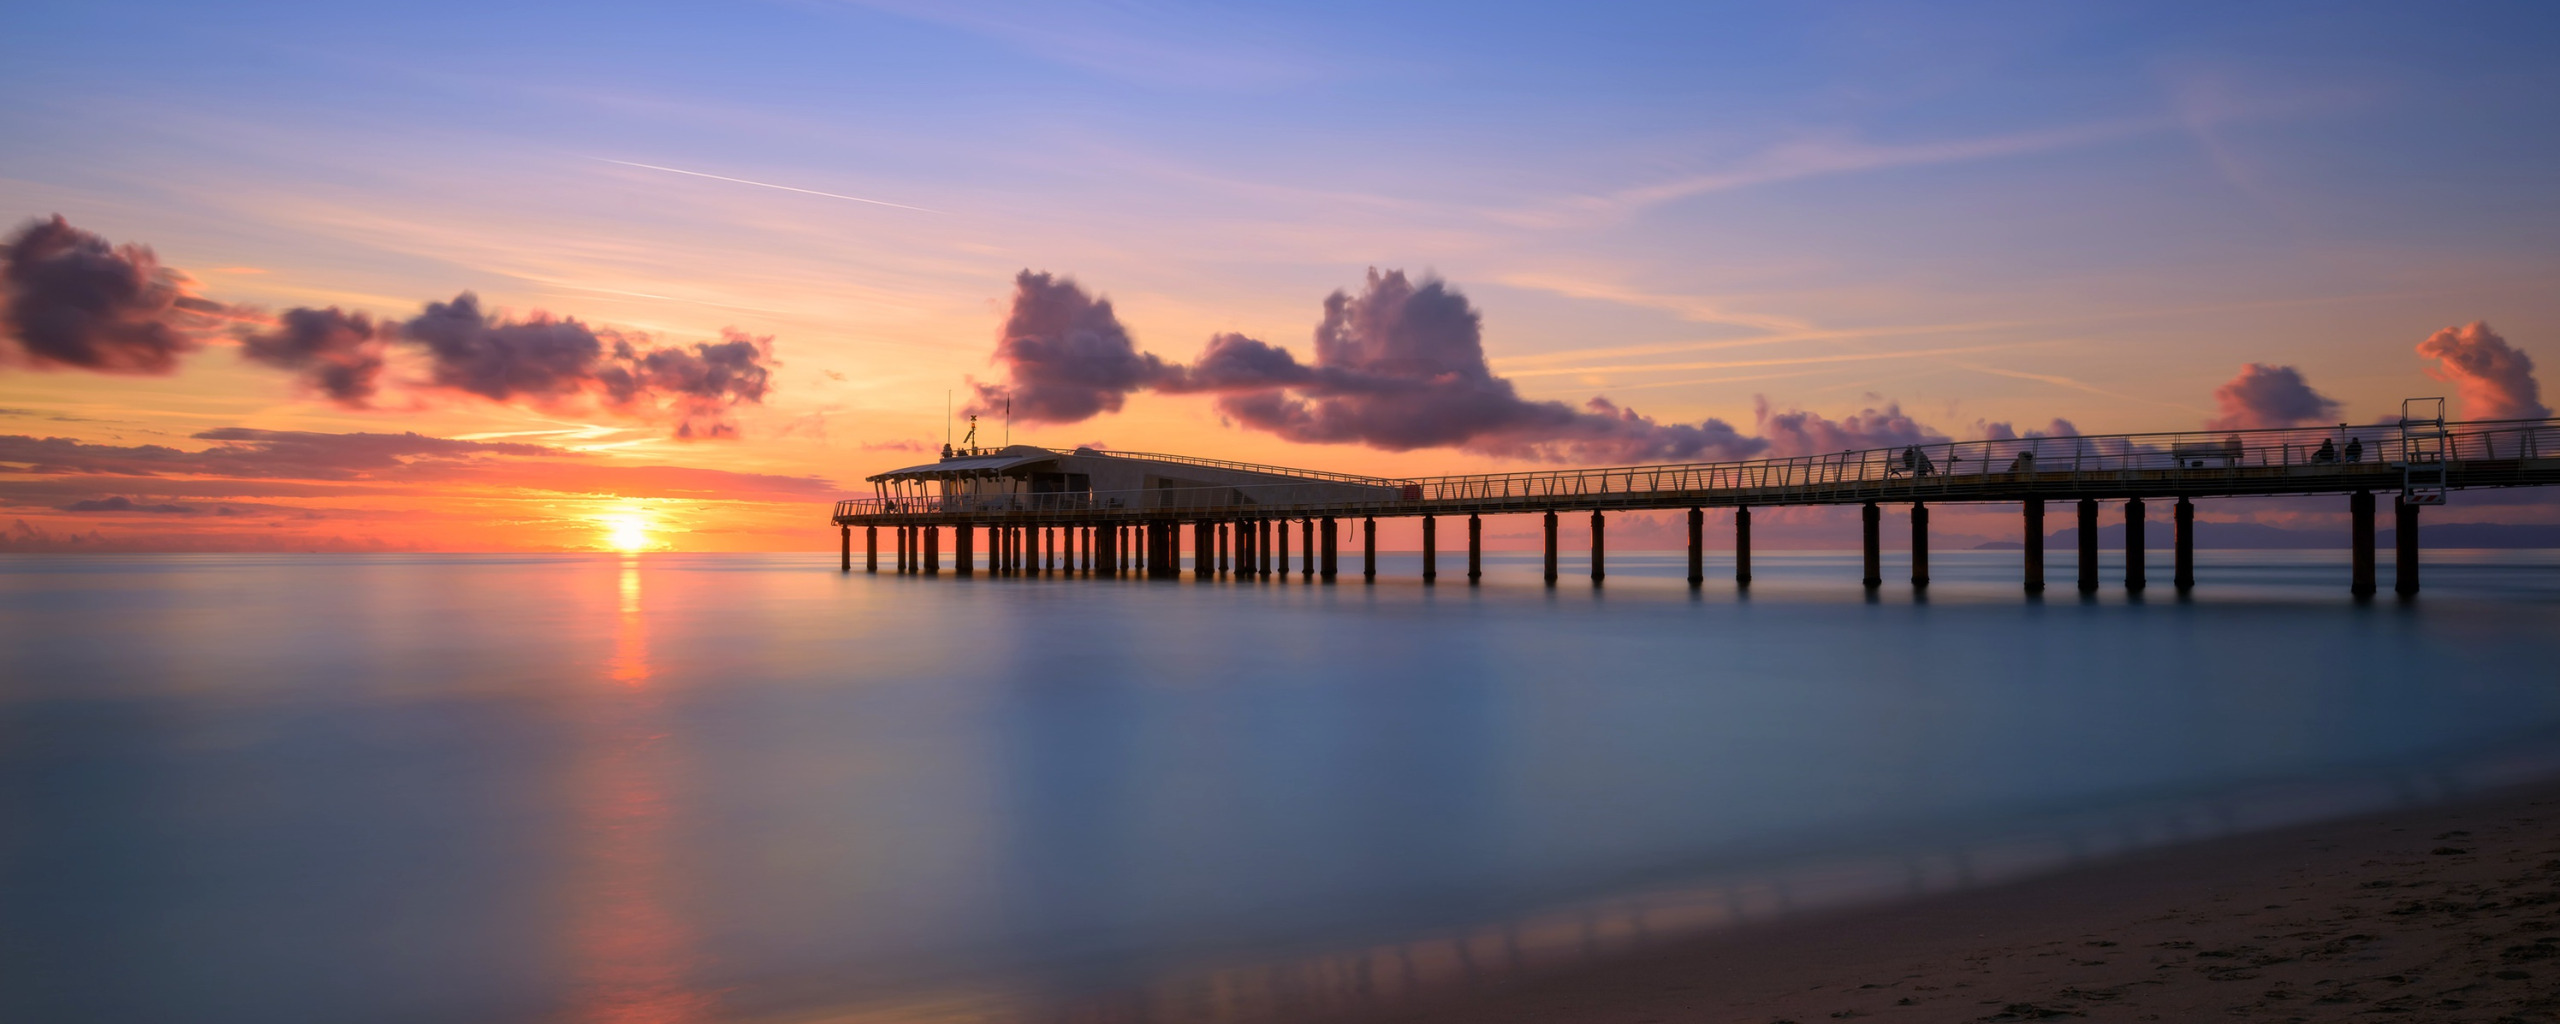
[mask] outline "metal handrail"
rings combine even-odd
[[[1728,462],[1648,465],[1437,476],[1402,480],[1306,472],[1308,479],[1365,484],[1384,492],[1376,499],[1283,500],[1301,481],[1124,491],[861,498],[838,502],[836,515],[973,515],[982,513],[1092,511],[1124,515],[1210,511],[1247,517],[1301,512],[1417,514],[1426,506],[1456,504],[1533,510],[1545,503],[1634,505],[1675,495],[1718,504],[1717,498],[1749,498],[1753,504],[1804,504],[1880,498],[1920,499],[1992,483],[2064,485],[2097,481],[2158,481],[2164,494],[2176,491],[2178,480],[2274,476],[2298,480],[2311,490],[2324,479],[2402,466],[2398,425],[2174,432],[1957,441]],[[2438,448],[2447,464],[2560,457],[2560,418],[2447,423]],[[1178,457],[1125,453],[1127,457],[1186,461]],[[1193,458],[1194,464],[1243,466]]]

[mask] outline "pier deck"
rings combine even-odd
[[[2177,583],[2191,585],[2192,499],[2211,497],[2349,495],[2360,551],[2355,588],[2370,594],[2373,495],[2389,491],[2401,529],[2401,591],[2415,592],[2417,509],[2465,489],[2560,485],[2560,419],[2455,422],[2415,418],[2389,425],[2046,437],[1946,442],[1756,460],[1400,478],[1371,477],[1160,455],[1013,446],[874,476],[875,496],[838,502],[832,519],[844,532],[845,568],[851,569],[852,528],[865,528],[869,565],[877,571],[879,527],[898,531],[901,571],[939,571],[939,533],[953,528],[961,573],[974,567],[972,535],[983,528],[998,552],[988,566],[1007,572],[1014,547],[1027,546],[1034,558],[1082,550],[1089,570],[1097,549],[1107,552],[1103,572],[1142,571],[1161,577],[1179,568],[1181,524],[1195,527],[1195,572],[1241,572],[1267,572],[1264,556],[1276,551],[1285,576],[1289,521],[1301,524],[1303,573],[1313,577],[1319,554],[1331,579],[1337,520],[1420,517],[1430,537],[1438,516],[1468,516],[1470,578],[1480,562],[1479,516],[1496,514],[1545,514],[1552,582],[1557,513],[1593,515],[1595,580],[1601,575],[1602,517],[1613,511],[1691,509],[1692,583],[1701,545],[1698,509],[1735,508],[1740,579],[1747,582],[1748,509],[1808,505],[1865,505],[1868,586],[1877,586],[1878,504],[1912,505],[1916,584],[1925,585],[1927,505],[2013,503],[2025,510],[2031,591],[2042,586],[2043,504],[2052,500],[2078,503],[2084,590],[2093,586],[2096,502],[2123,501],[2128,524],[2129,586],[2140,587],[2143,499],[2176,500]],[[1426,554],[1425,578],[1436,577],[1436,554]],[[1374,538],[1363,571],[1374,575]]]

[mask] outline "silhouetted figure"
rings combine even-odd
[[[2314,464],[2326,464],[2335,463],[2338,459],[2338,453],[2333,440],[2329,439],[2324,439],[2319,448],[2312,453],[2311,460]]]
[[[1902,467],[1906,473],[1916,476],[1926,476],[1934,472],[1934,464],[1915,446],[1907,446],[1901,456]]]
[[[2035,457],[2032,451],[2019,453],[2008,468],[2009,473],[2030,473],[2035,472]]]
[[[2360,438],[2350,438],[2344,450],[2344,461],[2348,463],[2361,463],[2363,448]]]

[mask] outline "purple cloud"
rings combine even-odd
[[[363,407],[378,390],[389,332],[364,313],[347,314],[335,306],[324,309],[298,308],[287,310],[270,329],[244,328],[239,331],[244,359],[296,372],[306,384],[344,406]]]
[[[1001,384],[972,383],[976,396],[965,411],[972,414],[990,414],[1009,408],[1012,416],[1027,423],[1074,423],[1104,412],[1118,412],[1129,392],[1165,381],[1171,370],[1154,355],[1140,353],[1107,299],[1092,298],[1072,279],[1024,270],[1018,275],[1012,304],[993,359],[1007,369],[1007,381]]]
[[[1796,410],[1773,414],[1765,398],[1755,397],[1756,418],[1773,455],[1806,455],[1946,442],[1951,438],[1902,412],[1896,403],[1888,403],[1881,409],[1869,408],[1836,421],[1816,413]]]
[[[181,356],[200,347],[199,331],[211,325],[224,306],[189,294],[184,277],[160,265],[150,248],[137,245],[113,246],[99,236],[74,227],[59,215],[25,223],[0,252],[0,344],[0,350],[36,368],[75,368],[107,373],[164,374],[174,371]]]
[[[2250,362],[2231,380],[2218,387],[2214,393],[2223,415],[2205,422],[2209,430],[2230,430],[2289,427],[2313,423],[2333,422],[2340,404],[2312,389],[2297,368]]]
[[[735,437],[728,413],[742,403],[761,403],[770,389],[770,340],[727,329],[722,342],[655,347],[646,336],[594,328],[573,318],[555,318],[539,311],[520,321],[487,313],[474,293],[464,292],[448,303],[429,303],[422,314],[399,326],[399,340],[422,347],[428,358],[431,385],[502,402],[523,400],[547,405],[591,393],[616,411],[645,415],[658,410],[672,411],[678,421],[677,437]]]
[[[1509,457],[1586,463],[1744,458],[1763,450],[1765,443],[1713,418],[1699,425],[1665,424],[1598,397],[1579,407],[1521,398],[1512,382],[1491,372],[1483,350],[1480,315],[1462,293],[1435,278],[1415,283],[1402,272],[1371,270],[1359,296],[1339,291],[1326,298],[1312,365],[1301,364],[1286,350],[1237,334],[1215,336],[1195,363],[1161,374],[1159,387],[1171,392],[1215,392],[1219,411],[1234,422],[1300,442],[1361,444],[1388,450],[1451,447]]]

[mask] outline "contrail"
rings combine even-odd
[[[593,158],[602,162],[775,189],[927,213],[941,213],[929,209],[879,200],[795,187],[657,165],[606,158]]]

